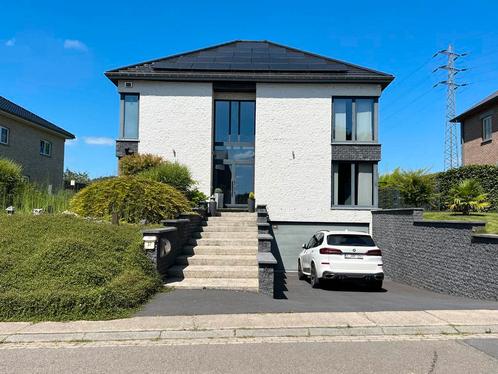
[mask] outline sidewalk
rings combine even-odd
[[[395,336],[399,335],[458,336],[470,334],[487,334],[498,338],[498,311],[492,310],[428,310],[423,311],[316,313],[231,314],[221,315],[138,317],[107,321],[43,322],[39,323],[19,322],[8,322],[0,323],[0,340],[2,346],[14,343],[64,342],[127,341],[136,341],[222,339],[297,337],[301,338],[341,336]]]

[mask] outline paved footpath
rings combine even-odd
[[[254,342],[277,341],[281,339],[296,339],[300,341],[313,341],[369,339],[377,339],[418,338],[422,337],[442,339],[465,339],[472,336],[494,338],[498,338],[498,310],[427,310],[422,311],[350,312],[320,313],[225,314],[221,315],[138,317],[117,320],[101,321],[48,322],[34,323],[24,322],[0,323],[0,350],[23,346],[37,346],[45,344],[91,344],[97,342],[153,342],[165,344],[191,344],[243,342]]]

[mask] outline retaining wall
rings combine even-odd
[[[498,300],[498,236],[492,235],[476,234],[475,230],[484,226],[484,222],[442,221],[433,221],[423,220],[423,209],[393,209],[373,211],[373,235],[374,239],[383,252],[384,270],[387,277],[416,287],[422,287],[438,292],[481,299]]]

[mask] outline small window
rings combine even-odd
[[[491,140],[492,138],[492,116],[488,116],[482,119],[482,137],[483,141]]]
[[[40,154],[46,156],[51,156],[52,147],[52,143],[48,141],[44,140],[41,140],[40,143]]]
[[[0,144],[5,144],[5,145],[9,144],[9,129],[5,127],[1,126],[0,127]]]
[[[122,97],[123,102],[122,125],[122,132],[121,137],[124,139],[138,139],[139,135],[138,131],[139,119],[139,94],[123,94]]]

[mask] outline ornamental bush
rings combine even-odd
[[[157,166],[161,164],[166,161],[162,157],[150,154],[132,154],[134,155],[123,156],[119,161],[119,175],[136,175],[139,173]]]
[[[490,209],[494,210],[498,209],[498,166],[490,165],[470,165],[452,169],[435,175],[436,184],[438,192],[441,197],[449,196],[452,188],[458,185],[464,180],[469,179],[474,179],[478,181],[487,197],[490,203]]]
[[[449,197],[448,207],[451,211],[460,212],[465,215],[469,215],[471,211],[481,212],[489,208],[490,204],[487,198],[487,194],[483,192],[482,187],[476,179],[467,179],[462,181],[451,189]]]
[[[44,215],[36,216],[17,214],[11,217],[4,215],[0,217],[0,321],[96,319],[118,318],[128,316],[133,312],[160,288],[161,283],[157,273],[146,256],[142,244],[142,238],[138,227],[130,225],[117,226],[104,223],[99,223],[68,215]]]
[[[410,171],[397,168],[392,173],[383,175],[379,178],[379,186],[382,197],[381,202],[384,198],[389,201],[389,197],[394,199],[393,191],[398,191],[399,195],[396,201],[401,202],[404,206],[411,207],[424,207],[429,206],[433,202],[435,190],[433,176],[427,173],[427,170],[421,169]]]
[[[11,160],[4,158],[0,158],[0,204],[3,206],[12,204],[13,197],[15,190],[21,186],[23,182],[22,173],[22,169],[21,165]]]
[[[158,223],[162,220],[175,218],[180,212],[190,211],[190,205],[184,194],[171,186],[139,176],[122,176],[114,178],[95,182],[77,193],[70,202],[70,209],[80,215],[108,219],[112,216],[113,212],[117,213],[121,220],[131,223],[138,223],[144,219],[150,223]]]
[[[159,182],[168,184],[172,186],[185,194],[187,194],[196,183],[192,176],[188,167],[177,162],[164,161],[160,164],[139,173],[140,176]]]

